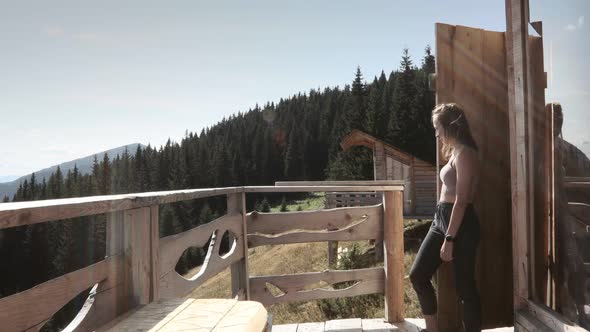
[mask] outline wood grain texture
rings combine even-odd
[[[40,328],[60,309],[71,300],[84,291],[112,276],[116,278],[117,274],[111,272],[117,270],[124,262],[121,256],[114,256],[84,268],[67,274],[38,285],[30,289],[0,299],[0,322],[0,331],[13,331],[36,330]]]
[[[141,308],[106,331],[115,332],[130,332],[159,331],[163,332],[182,331],[216,331],[256,332],[263,331],[266,324],[267,312],[261,304],[250,301],[237,301],[233,299],[174,299],[170,300],[155,302]]]
[[[378,180],[360,181],[362,180],[352,181],[281,181],[275,182],[275,186],[279,187],[294,186],[371,186],[375,185],[384,186],[395,186],[404,185],[404,181],[399,180],[377,179]]]
[[[436,24],[437,62],[437,103],[455,102],[462,106],[479,149],[480,165],[480,175],[474,203],[481,224],[481,238],[477,255],[476,276],[482,300],[482,316],[484,327],[507,326],[512,320],[512,252],[510,246],[498,247],[497,243],[507,243],[506,239],[511,237],[511,203],[509,130],[505,38],[504,33],[444,24]],[[451,264],[443,264],[437,274],[439,289],[439,318],[441,331],[453,331],[459,328],[460,318]],[[440,154],[441,147],[438,143],[437,165],[445,161]],[[440,191],[440,180],[436,178],[438,194]]]
[[[271,276],[259,276],[250,278],[251,292],[252,299],[268,305],[286,302],[339,297],[353,296],[365,294],[382,293],[384,289],[385,281],[385,276],[383,268],[378,267],[352,270],[328,270],[320,272],[305,273],[289,275]],[[322,281],[331,284],[349,281],[361,281],[345,289],[320,289],[306,290],[305,287]],[[266,283],[269,283],[279,288],[284,294],[278,296],[274,296],[267,287]]]
[[[568,320],[557,312],[551,310],[545,306],[532,300],[527,300],[528,312],[552,331],[563,332],[587,332],[587,330],[579,326]]]
[[[243,258],[244,254],[244,247],[241,241],[243,241],[243,235],[237,236],[237,243],[233,248],[235,249],[222,257],[219,254],[219,250],[223,233],[228,229],[233,230],[238,233],[242,231],[241,216],[232,216],[224,220],[232,220],[223,227],[215,228],[204,262],[199,272],[191,278],[185,278],[179,275],[174,269],[175,264],[171,264],[174,260],[169,257],[175,257],[168,251],[173,251],[182,253],[185,249],[179,249],[175,242],[171,242],[167,241],[167,247],[161,246],[160,256],[162,257],[162,265],[160,279],[160,298],[165,299],[180,297],[184,296],[207,280]],[[186,232],[192,232],[198,236],[199,232],[193,232],[195,229]],[[165,266],[163,257],[168,257]],[[175,259],[179,260],[180,255]]]
[[[196,189],[187,190],[152,192],[120,195],[98,196],[49,200],[43,200],[26,202],[6,203],[0,205],[0,229],[49,221],[85,216],[138,208],[206,197],[216,196],[243,191],[243,187],[230,187],[228,188]]]
[[[124,218],[124,234],[125,238],[124,242],[125,252],[125,273],[127,286],[130,291],[130,295],[131,307],[149,303],[151,294],[151,250],[150,207],[125,211]]]
[[[264,213],[252,212],[247,215],[248,230],[250,234],[257,233],[269,234],[273,235],[282,233],[293,230],[336,230],[347,226],[354,222],[367,218],[376,220],[380,220],[383,215],[382,206],[380,205],[361,207],[350,207],[310,211],[271,213]]]
[[[159,205],[155,205],[150,207],[150,259],[151,257],[150,265],[150,280],[151,286],[150,301],[155,301],[159,300],[159,272],[161,268],[160,266],[159,239],[160,241],[159,232]]]
[[[190,247],[203,247],[214,233],[220,238],[227,229],[235,235],[238,240],[237,252],[241,255],[243,254],[243,248],[242,219],[241,214],[224,215],[210,222],[181,233],[165,237],[160,239],[160,271],[159,276],[161,277],[173,271],[183,252]]]
[[[529,298],[530,263],[528,259],[530,244],[528,235],[531,216],[531,205],[527,193],[530,181],[528,141],[527,132],[527,118],[528,102],[527,85],[528,81],[526,60],[528,51],[527,34],[527,17],[528,11],[523,9],[523,2],[519,0],[506,0],[507,29],[506,36],[506,53],[508,73],[508,89],[510,140],[512,200],[513,242],[514,271],[515,275],[514,282],[514,309],[524,308],[525,304],[525,299]]]
[[[386,192],[384,195],[384,219],[383,226],[384,240],[383,244],[384,248],[384,269],[386,277],[385,288],[385,319],[390,323],[403,321],[404,303],[403,299],[404,293],[403,283],[404,271],[403,256],[404,258],[403,231],[403,224],[402,201],[403,197],[400,192]]]
[[[248,234],[248,248],[264,245],[298,243],[332,241],[345,241],[364,240],[377,239],[382,236],[381,231],[382,227],[381,218],[374,216],[366,215],[359,220],[337,230],[295,231],[274,235]]]
[[[256,193],[297,192],[328,192],[332,191],[336,192],[341,191],[360,192],[373,191],[403,191],[403,185],[372,185],[363,186],[365,185],[353,186],[327,186],[286,186],[282,187],[272,186],[263,186],[245,187],[244,189],[246,193]]]
[[[248,255],[244,254],[242,258],[237,262],[231,265],[231,273],[232,297],[236,298],[237,295],[238,300],[245,300],[249,299],[248,265],[247,267],[248,259]],[[245,193],[239,193],[237,194],[232,194],[227,196],[227,214],[239,214],[241,219],[241,229],[242,239],[241,243],[235,243],[235,245],[242,245],[243,253],[248,253],[247,242],[243,240],[243,234],[247,234],[245,198]]]

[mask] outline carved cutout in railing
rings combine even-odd
[[[221,243],[223,246],[223,242],[227,239],[229,246],[226,251],[224,248],[220,247],[218,254],[222,259],[226,259],[227,257],[231,256],[236,248],[238,242],[237,237],[235,234],[228,230],[227,229],[221,238]]]
[[[109,277],[114,278],[119,275],[115,272],[124,264],[122,257],[114,256],[79,270],[75,271],[45,282],[25,291],[0,299],[0,320],[2,324],[0,330],[9,331],[39,330],[58,310],[84,291],[105,280]]]
[[[259,301],[266,305],[285,302],[354,296],[367,294],[384,293],[385,275],[383,268],[379,267],[371,268],[351,270],[328,270],[321,272],[317,272],[275,276],[266,276],[250,277],[250,283],[252,300]],[[308,284],[327,283],[331,285],[343,282],[353,282],[355,283],[343,289],[331,289],[325,286],[308,289]],[[277,295],[277,288],[282,294]],[[275,289],[268,288],[271,284]]]
[[[94,307],[94,304],[99,284],[95,284],[90,291],[86,300],[82,307],[78,313],[74,318],[61,332],[67,332],[82,331],[85,329],[78,329],[84,321],[85,322],[90,315],[89,314]]]
[[[242,220],[241,213],[223,216],[204,225],[199,226],[185,232],[160,239],[160,298],[170,298],[183,296],[232,264],[240,260],[244,255]],[[199,272],[191,278],[185,278],[179,275],[174,269],[183,252],[188,248],[192,246],[203,247],[211,236],[211,241],[204,262]],[[236,238],[229,253],[222,256],[219,255],[222,235],[228,231]]]

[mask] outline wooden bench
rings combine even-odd
[[[196,331],[200,332],[211,331],[260,332],[270,330],[267,321],[267,312],[263,305],[258,302],[250,301],[239,301],[232,299],[172,299],[155,302],[141,307],[136,310],[104,327],[100,331],[119,332],[131,332],[156,331],[161,332],[184,331]]]

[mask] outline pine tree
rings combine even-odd
[[[101,195],[109,195],[111,192],[111,184],[112,180],[111,175],[111,165],[109,157],[107,153],[104,153],[102,162],[100,164],[100,172],[101,170],[99,185],[100,183],[99,191]]]
[[[37,198],[38,193],[37,192],[37,186],[38,186],[36,178],[35,173],[33,173],[31,174],[30,183],[30,192],[29,197],[30,195],[30,200],[36,200]]]
[[[416,94],[415,77],[415,70],[407,48],[403,50],[402,59],[400,63],[400,73],[397,78],[396,83],[396,88],[392,96],[391,113],[388,140],[405,151],[411,152],[413,147],[412,144],[416,136],[415,127],[416,110],[415,99]]]
[[[305,153],[304,138],[305,132],[299,124],[295,123],[289,135],[289,142],[285,158],[285,174],[288,180],[303,180],[306,178],[305,169]]]
[[[266,197],[265,196],[261,204],[261,212],[267,213],[265,212],[270,212],[270,205]]]
[[[363,77],[361,71],[360,66],[358,66],[356,71],[355,78],[352,84],[352,104],[351,110],[352,128],[361,130],[365,132],[365,123],[367,122],[366,101],[366,87],[363,81]]]
[[[288,212],[289,210],[287,206],[286,198],[283,196],[280,209],[280,212]]]

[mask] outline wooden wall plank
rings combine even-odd
[[[505,33],[483,31],[483,43],[482,60],[484,64],[482,105],[480,110],[483,114],[481,126],[477,129],[482,132],[480,150],[482,176],[480,178],[480,192],[488,192],[492,195],[476,201],[476,209],[480,216],[482,227],[482,239],[480,243],[480,250],[478,272],[478,278],[483,290],[483,320],[490,323],[489,327],[508,325],[513,321],[512,296],[512,251],[509,245],[498,247],[497,243],[506,243],[506,239],[511,239],[511,222],[510,199],[511,195],[510,178],[510,158],[508,112],[507,79],[505,53]],[[497,291],[485,291],[492,286]]]
[[[529,228],[532,217],[530,200],[528,195],[531,175],[528,171],[530,166],[529,159],[527,128],[528,95],[527,90],[528,79],[527,74],[527,60],[528,48],[527,37],[528,11],[523,9],[523,0],[506,0],[506,8],[507,26],[506,39],[508,78],[508,89],[511,167],[513,240],[513,270],[515,274],[514,283],[514,309],[524,308],[526,300],[529,296],[530,264],[529,260],[530,254]]]
[[[549,240],[548,232],[550,215],[551,199],[551,184],[549,180],[552,176],[551,165],[551,143],[553,139],[553,133],[551,127],[551,123],[547,117],[545,109],[545,92],[546,84],[544,68],[543,47],[543,39],[540,37],[528,36],[529,55],[529,98],[530,112],[532,120],[531,125],[535,128],[531,132],[529,137],[533,143],[533,158],[534,200],[534,240],[531,247],[535,254],[534,258],[533,297],[540,302],[545,302],[547,295],[548,270]],[[541,22],[537,22],[540,27]]]
[[[478,145],[481,162],[479,184],[474,204],[480,220],[482,238],[479,245],[476,277],[481,295],[484,327],[488,328],[506,325],[512,323],[512,271],[511,264],[512,254],[508,246],[497,247],[497,243],[504,243],[511,233],[510,176],[509,159],[507,77],[506,71],[504,33],[487,31],[460,26],[437,24],[437,103],[446,102],[456,102],[461,105],[466,114],[474,137]],[[439,296],[439,315],[441,331],[453,331],[458,329],[460,318],[454,288],[454,281],[450,265],[443,264],[438,274]],[[443,162],[439,147],[438,164]],[[437,176],[437,193],[440,193],[440,183]]]

